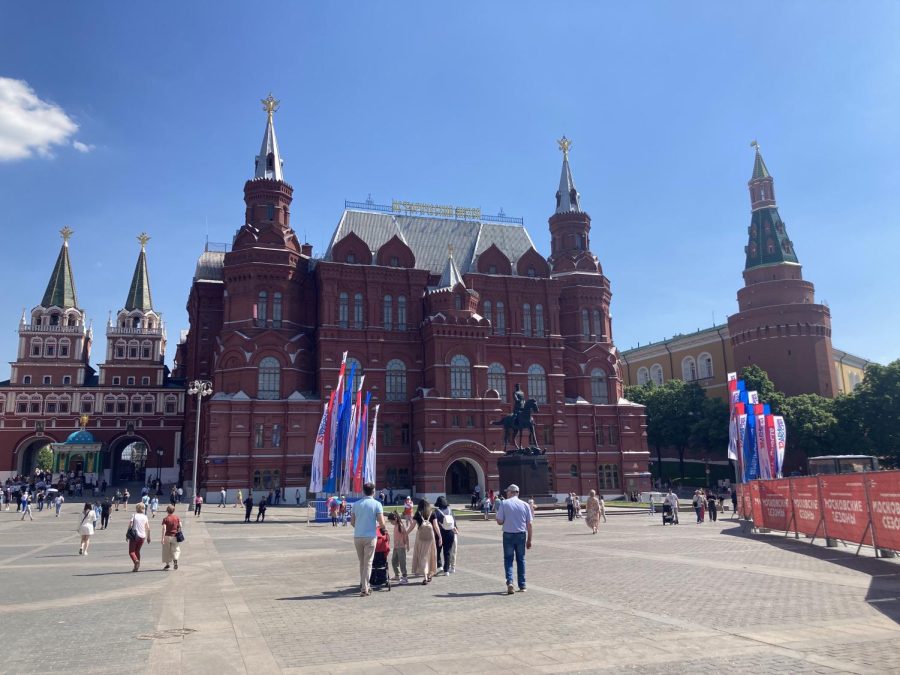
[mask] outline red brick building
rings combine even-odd
[[[590,248],[591,222],[573,182],[565,139],[561,180],[550,225],[552,245],[549,259],[538,253],[520,220],[483,216],[477,210],[396,203],[389,207],[369,203],[347,204],[326,251],[316,258],[310,245],[300,243],[289,222],[293,188],[285,181],[273,124],[274,101],[267,103],[268,121],[253,177],[244,185],[245,223],[237,232],[229,252],[206,250],[200,257],[188,302],[190,330],[177,351],[177,372],[187,379],[210,379],[215,391],[202,410],[200,485],[210,490],[285,487],[290,497],[308,485],[314,440],[323,405],[336,381],[342,353],[347,350],[379,410],[378,485],[412,489],[421,494],[466,494],[476,485],[498,489],[497,458],[503,455],[502,431],[491,423],[509,412],[515,382],[538,401],[538,442],[551,457],[555,493],[596,488],[609,495],[649,486],[644,409],[621,400],[622,381],[612,335],[610,283]]]
[[[790,395],[813,393],[833,398],[840,390],[836,383],[829,307],[815,302],[815,286],[802,278],[802,269],[784,223],[779,214],[774,195],[774,182],[756,145],[755,163],[749,185],[752,212],[744,272],[745,286],[738,291],[739,312],[728,318],[728,331],[734,354],[734,366],[737,370],[753,363],[766,371],[778,390]]]
[[[21,318],[17,356],[11,364],[11,379],[0,384],[0,479],[33,471],[38,451],[52,443],[63,443],[71,436],[91,452],[74,451],[55,455],[54,471],[82,473],[90,480],[116,482],[159,476],[165,482],[177,481],[184,410],[182,384],[171,380],[164,362],[166,338],[165,325],[152,303],[145,247],[148,237],[140,235],[141,249],[124,306],[110,319],[106,328],[105,360],[97,372],[90,364],[93,330],[78,302],[69,251],[70,228],[61,231],[64,240],[41,302]],[[79,433],[82,415],[87,415],[86,434]]]

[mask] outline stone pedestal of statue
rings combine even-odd
[[[511,454],[498,459],[497,462],[501,491],[511,484],[517,484],[520,490],[519,497],[524,500],[533,498],[536,504],[548,504],[557,502],[552,495],[552,489],[550,463],[546,455],[531,455]]]

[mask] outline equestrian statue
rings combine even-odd
[[[538,406],[534,398],[526,399],[517,382],[513,395],[513,402],[512,413],[497,421],[492,422],[492,425],[502,426],[504,431],[504,452],[507,452],[508,445],[512,443],[515,448],[514,452],[521,454],[543,454],[536,442],[536,435],[535,425],[532,415],[538,412]],[[521,446],[523,432],[526,428],[529,433],[529,447]]]

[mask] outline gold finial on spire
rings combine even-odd
[[[152,238],[145,233],[147,232],[142,232],[137,238],[141,245],[141,249],[144,250],[147,242]]]
[[[64,245],[68,246],[68,242],[74,232],[69,226],[64,226],[59,232],[64,241]]]
[[[79,417],[82,430],[86,427],[89,420],[89,416],[85,414],[84,414]]]
[[[750,146],[758,151],[759,149],[759,145],[757,141],[755,139],[751,141]]]
[[[570,140],[564,135],[562,138],[557,141],[559,148],[563,153],[565,158],[567,157],[569,150],[572,145],[572,141]]]
[[[280,104],[280,101],[275,99],[270,92],[267,98],[261,100],[262,105],[263,103],[263,108],[268,114],[270,117],[277,110]]]

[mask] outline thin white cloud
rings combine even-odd
[[[12,161],[27,158],[36,154],[40,156],[51,156],[52,146],[68,144],[70,138],[78,129],[78,125],[57,105],[40,99],[26,81],[0,77],[0,161]],[[89,150],[90,146],[85,145],[85,150],[75,146],[81,153]]]
[[[87,144],[77,140],[76,140],[71,144],[76,150],[82,153],[88,153],[95,149],[95,145],[91,144]]]

